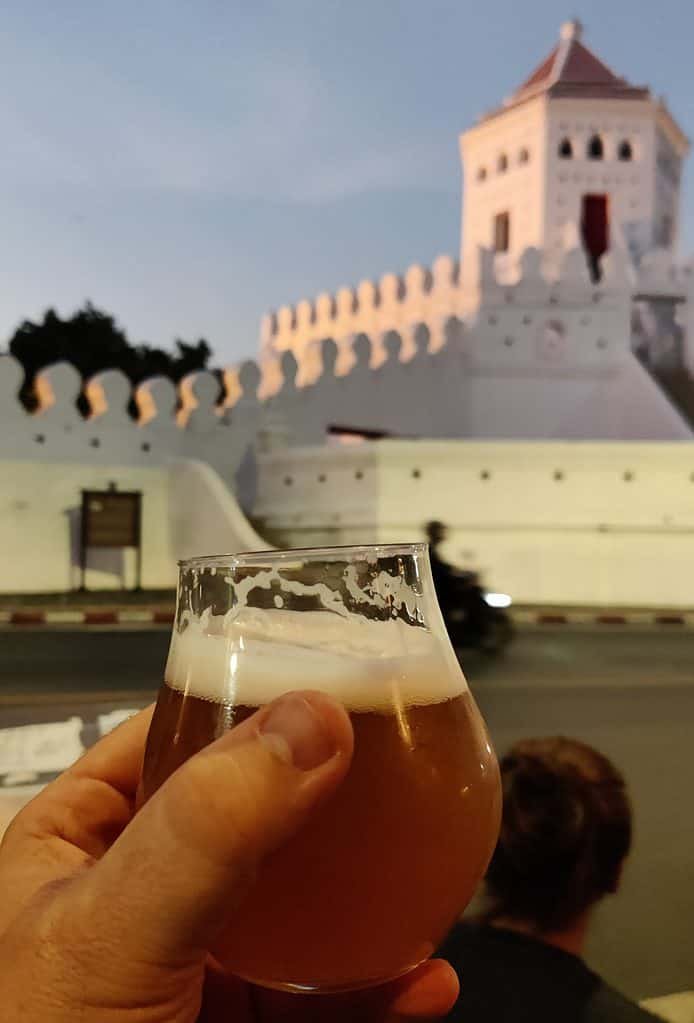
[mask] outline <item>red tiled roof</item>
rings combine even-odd
[[[595,84],[617,84],[628,85],[625,80],[617,76],[579,41],[575,39],[571,41],[569,51],[558,76],[557,83]]]
[[[530,91],[543,91],[557,85],[565,84],[580,85],[589,85],[628,86],[625,80],[616,76],[613,72],[577,39],[566,40],[566,49],[561,45],[556,46],[552,51],[514,93],[509,102],[522,98],[524,94]]]
[[[503,107],[487,115],[492,116],[538,95],[566,96],[592,98],[626,98],[635,99],[648,97],[649,89],[632,85],[625,79],[618,76],[580,41],[580,24],[572,23],[563,29],[561,41],[504,103]]]
[[[538,86],[551,79],[559,48],[557,45],[547,57],[535,69],[532,73],[522,84],[516,92],[519,93],[524,92],[529,89],[533,89]]]

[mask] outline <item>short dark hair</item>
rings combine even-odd
[[[439,520],[432,520],[427,523],[425,528],[427,536],[431,540],[439,540],[447,531],[446,524]]]
[[[568,926],[585,908],[617,888],[622,864],[630,849],[632,833],[632,812],[623,777],[607,757],[582,742],[562,737],[523,740],[514,745],[500,762],[503,791],[502,830],[486,876],[490,905],[487,918],[504,916],[522,920],[545,932]]]

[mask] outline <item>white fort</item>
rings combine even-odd
[[[416,266],[281,309],[263,320],[260,359],[225,369],[223,395],[213,373],[195,373],[179,384],[156,377],[132,389],[124,375],[113,369],[87,381],[88,419],[74,405],[83,383],[74,367],[57,363],[38,374],[36,414],[28,414],[16,399],[23,369],[11,356],[0,356],[0,461],[5,499],[0,511],[0,544],[6,555],[3,584],[7,591],[69,589],[78,577],[80,489],[118,488],[143,491],[143,585],[172,585],[175,557],[263,547],[267,542],[295,546],[417,539],[429,518],[442,518],[451,528],[451,557],[481,571],[488,583],[521,601],[694,608],[694,265],[678,256],[680,180],[688,142],[661,99],[619,77],[584,45],[579,23],[570,22],[549,55],[509,98],[462,135],[463,225],[460,259],[442,255],[431,267]],[[134,551],[90,551],[86,584],[107,587],[134,576]],[[125,409],[133,396],[140,414],[135,422]]]
[[[673,249],[677,236],[682,162],[689,144],[662,100],[654,98],[647,87],[635,86],[616,75],[582,43],[580,22],[564,24],[558,44],[526,81],[497,109],[488,114],[460,137],[464,177],[461,261],[463,268],[474,263],[479,247],[491,247],[516,261],[530,245],[544,250],[558,272],[564,251],[581,242],[589,254],[599,258],[610,245],[626,244],[636,262],[652,248]]]
[[[353,364],[352,340],[362,332],[372,339],[374,367],[386,356],[382,338],[393,329],[400,334],[404,362],[415,353],[414,331],[423,322],[430,331],[432,352],[444,344],[446,320],[455,316],[471,327],[493,326],[495,285],[517,286],[504,300],[515,306],[503,317],[508,350],[533,333],[539,351],[549,347],[570,371],[573,344],[614,344],[623,327],[604,310],[625,287],[630,293],[629,334],[619,340],[655,360],[690,361],[680,327],[692,316],[691,308],[679,309],[692,267],[677,263],[681,169],[690,144],[661,98],[617,75],[584,45],[580,21],[563,24],[558,43],[518,89],[459,138],[463,172],[463,220],[459,261],[443,255],[430,267],[412,266],[403,275],[391,274],[287,307],[265,317],[260,330],[265,394],[274,391],[281,377],[278,362],[284,352],[292,352],[299,365],[298,383],[314,382],[322,372],[320,342],[330,336],[338,345],[337,373],[346,372]],[[536,306],[543,281],[555,284],[553,317],[522,306]],[[596,309],[588,284],[603,281],[603,309]],[[588,317],[598,333],[591,341],[576,336],[575,326],[587,326]],[[501,354],[511,373],[518,362],[516,349]],[[494,331],[487,331],[486,362],[493,361]],[[459,432],[486,435],[486,424]],[[509,435],[518,435],[515,422],[509,424]],[[585,307],[577,318],[572,315],[582,303]],[[536,435],[529,423],[524,435]]]

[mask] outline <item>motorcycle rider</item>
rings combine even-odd
[[[457,570],[441,556],[440,546],[446,541],[448,533],[447,528],[443,522],[434,519],[426,525],[426,532],[429,545],[429,555],[435,589],[442,610],[449,607],[454,603],[456,594],[459,588],[459,578]]]
[[[460,634],[451,619],[451,614],[459,610],[464,611],[464,630],[468,641],[472,640],[473,644],[483,643],[490,629],[492,617],[477,573],[458,569],[441,556],[441,547],[448,537],[448,529],[442,521],[434,520],[426,524],[426,532],[429,545],[429,554],[434,584],[441,610],[454,643]]]

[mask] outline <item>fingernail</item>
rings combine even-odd
[[[261,739],[282,759],[303,771],[314,770],[332,758],[337,750],[335,738],[326,726],[323,719],[306,699],[298,695],[292,694],[280,698],[271,706],[259,729]]]

